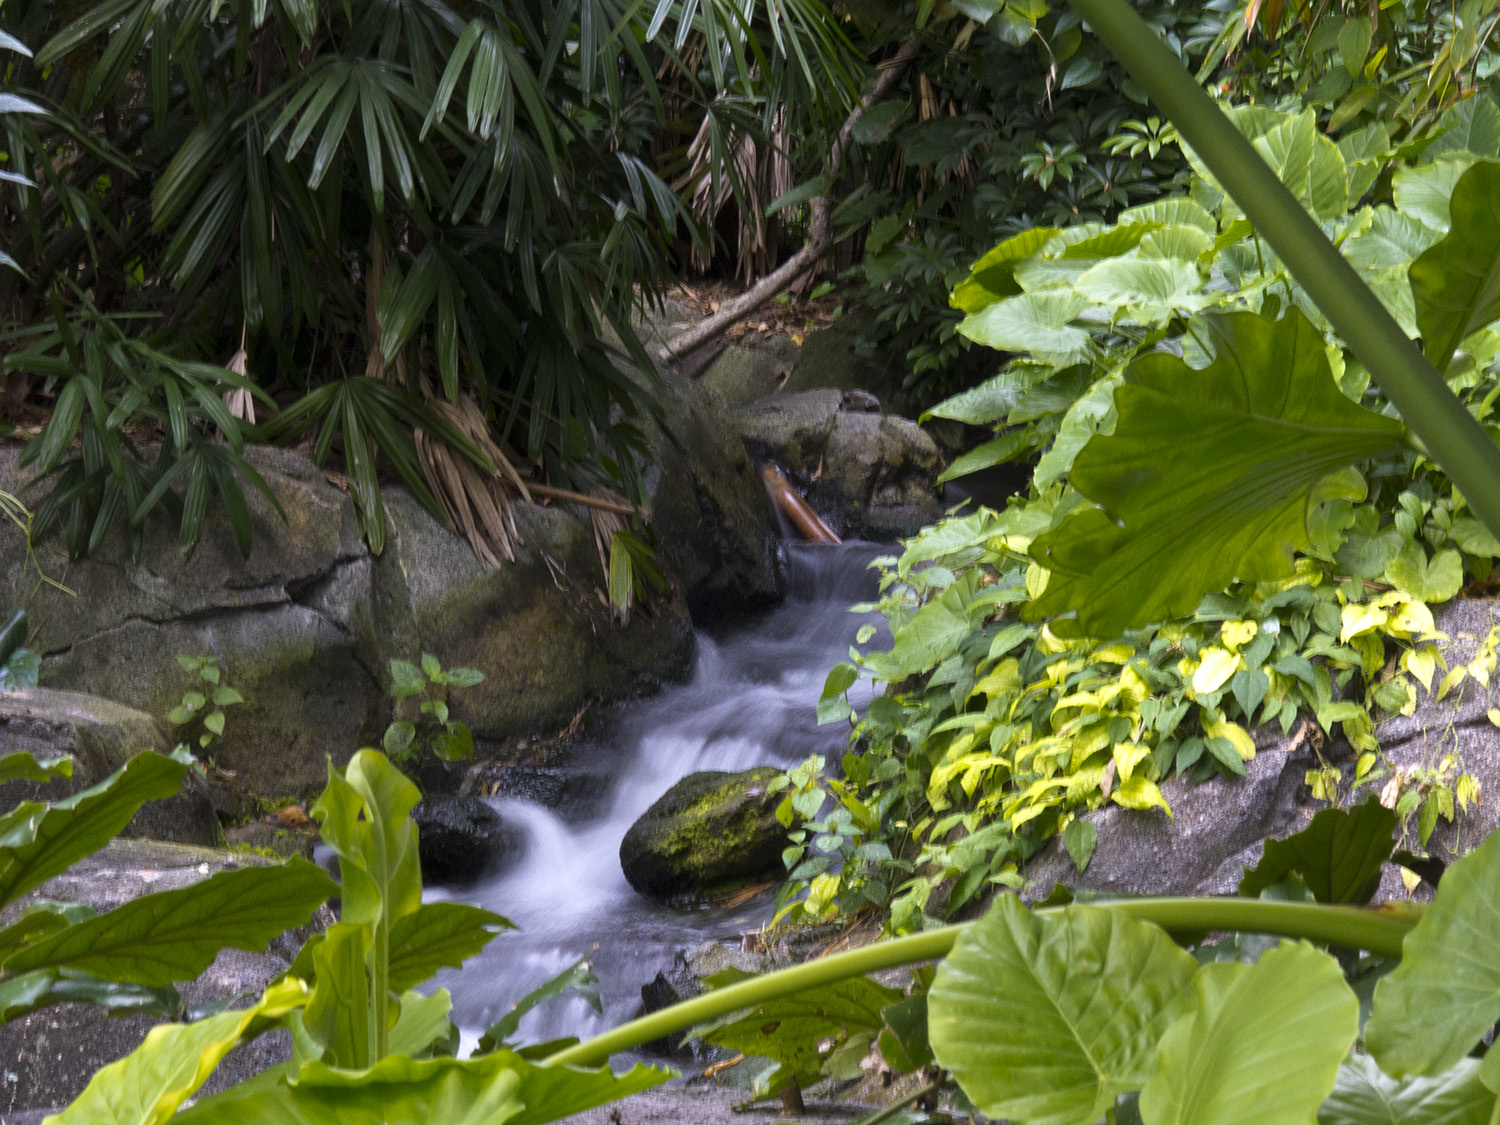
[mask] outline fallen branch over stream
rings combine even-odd
[[[834,204],[831,186],[838,179],[853,132],[865,113],[892,87],[922,48],[921,37],[912,37],[904,42],[894,56],[878,64],[880,72],[872,88],[853,108],[841,127],[832,147],[826,172],[830,188],[809,201],[809,223],[807,241],[791,258],[740,295],[721,304],[717,313],[705,318],[653,350],[653,358],[658,362],[672,362],[727,329],[737,321],[789,288],[806,274],[820,265],[832,244],[831,220]]]

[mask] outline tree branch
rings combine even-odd
[[[834,201],[829,191],[811,198],[808,237],[802,248],[784,263],[740,295],[721,304],[719,311],[701,321],[654,349],[652,355],[657,362],[670,362],[703,343],[790,287],[805,274],[820,265],[831,244],[831,219]],[[831,149],[827,170],[830,186],[838,179],[853,132],[867,110],[892,87],[921,49],[922,39],[913,37],[903,43],[895,55],[879,64],[880,72],[873,87],[853,108],[840,129]]]

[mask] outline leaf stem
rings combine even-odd
[[[1441,466],[1492,534],[1500,535],[1500,449],[1460,402],[1437,371],[1253,147],[1126,0],[1068,0],[1192,146],[1360,360],[1426,448],[1442,451]]]
[[[609,1056],[735,1011],[845,979],[945,956],[967,923],[896,938],[819,959],[714,990],[630,1022],[547,1057],[545,1065],[599,1066],[607,1063]],[[1399,958],[1403,938],[1420,916],[1417,912],[1399,915],[1366,908],[1223,897],[1215,898],[1141,898],[1094,904],[1176,932],[1247,931],[1307,939]],[[1043,907],[1036,913],[1055,913],[1063,907]]]

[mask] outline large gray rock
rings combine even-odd
[[[9,810],[22,801],[57,801],[101,781],[141,751],[170,752],[166,737],[149,714],[81,693],[35,688],[0,693],[0,753],[29,752],[40,759],[70,754],[74,760],[72,778],[42,783],[15,781],[0,785],[0,811]],[[124,834],[210,847],[222,843],[222,832],[205,784],[197,774],[189,772],[178,795],[144,804],[125,830]]]
[[[152,715],[165,716],[199,680],[176,665],[175,655],[217,655],[226,679],[247,701],[228,709],[225,739],[210,751],[215,761],[251,790],[268,795],[299,794],[318,788],[326,778],[325,754],[344,762],[356,747],[377,741],[384,724],[383,680],[371,655],[358,650],[345,623],[303,603],[366,556],[348,500],[308,460],[291,451],[263,447],[247,453],[285,509],[285,523],[255,488],[245,488],[254,536],[250,558],[241,557],[225,520],[210,520],[195,555],[184,561],[164,517],[149,521],[138,565],[118,533],[92,557],[66,565],[66,578],[76,597],[36,583],[22,563],[24,545],[19,535],[0,528],[0,604],[20,605],[40,627],[32,646],[43,654],[42,682],[113,699]],[[0,448],[0,487],[16,492],[22,479],[14,447]],[[55,574],[65,571],[57,543],[48,542],[40,553],[43,566]]]
[[[487,674],[485,683],[453,694],[453,713],[483,739],[557,730],[589,702],[621,698],[683,673],[691,659],[692,633],[681,601],[616,627],[602,598],[597,556],[587,518],[567,509],[519,505],[516,517],[526,544],[515,563],[492,569],[477,561],[466,541],[442,527],[398,486],[385,490],[390,525],[385,552],[375,559],[359,538],[350,501],[304,458],[291,451],[259,447],[248,453],[287,512],[285,523],[255,489],[245,491],[255,533],[251,557],[242,559],[223,520],[212,520],[194,557],[183,560],[164,518],[151,521],[139,566],[120,535],[91,558],[67,565],[50,543],[40,551],[44,568],[66,576],[77,597],[37,583],[25,564],[25,542],[9,522],[0,527],[0,606],[24,607],[41,627],[32,646],[43,654],[43,683],[104,696],[153,715],[165,715],[197,680],[177,666],[174,655],[216,655],[226,679],[247,701],[228,709],[225,738],[209,751],[220,769],[253,794],[271,797],[310,795],[325,783],[328,757],[341,766],[359,746],[377,744],[389,716],[389,660],[431,652],[447,667],[469,665]],[[17,493],[25,482],[14,445],[0,447],[0,488]]]
[[[735,415],[742,437],[751,449],[775,461],[807,487],[807,499],[839,534],[880,540],[910,536],[942,517],[937,479],[944,462],[933,440],[913,421],[880,413],[878,400],[866,391],[825,388],[767,397],[745,405]]]
[[[739,341],[729,344],[698,378],[699,383],[731,408],[771,395],[783,387],[800,360],[800,348],[789,337],[781,335],[748,335]]]
[[[687,672],[694,649],[689,617],[679,603],[654,614],[636,613],[627,627],[616,626],[599,590],[601,570],[588,522],[561,508],[517,505],[516,516],[523,543],[514,562],[493,570],[476,559],[466,541],[439,527],[409,495],[392,489],[387,502],[390,524],[385,551],[373,568],[374,632],[370,642],[383,669],[392,656],[414,661],[421,652],[430,652],[446,667],[473,667],[486,674],[483,683],[451,693],[451,716],[466,723],[477,737],[496,740],[565,726],[585,702],[616,700]]]
[[[620,846],[621,865],[628,882],[639,894],[664,898],[713,892],[782,873],[781,855],[786,845],[786,830],[774,816],[780,797],[768,788],[781,771],[771,766],[742,772],[700,771],[681,779],[629,828]]]
[[[1313,763],[1308,751],[1282,735],[1279,728],[1262,728],[1256,732],[1257,756],[1247,764],[1247,777],[1230,781],[1218,777],[1191,788],[1183,778],[1162,783],[1162,794],[1172,810],[1171,816],[1159,809],[1133,810],[1110,804],[1085,815],[1098,829],[1097,850],[1081,875],[1057,838],[1048,842],[1026,867],[1027,898],[1044,899],[1057,884],[1103,892],[1130,894],[1195,895],[1232,893],[1238,885],[1242,868],[1258,863],[1266,836],[1280,837],[1302,829],[1316,810],[1306,798],[1305,773]]]
[[[775,517],[758,473],[722,401],[707,387],[669,371],[659,416],[642,422],[648,454],[643,473],[651,503],[660,558],[684,590],[691,613],[697,618],[710,618],[778,602],[784,593],[777,553],[778,533]]]
[[[65,1105],[79,1094],[96,1070],[134,1050],[155,1022],[147,1016],[111,1017],[91,1005],[67,1004],[48,1008],[0,1026],[0,1114]],[[0,924],[8,924],[32,897],[86,903],[102,913],[146,893],[177,889],[223,870],[268,862],[255,856],[145,841],[118,839],[0,913]],[[180,988],[188,1005],[200,1005],[258,991],[288,967],[310,930],[282,934],[263,953],[224,950],[205,974]],[[283,1032],[263,1036],[228,1056],[205,1085],[204,1093],[213,1093],[290,1057],[290,1043]],[[320,929],[334,920],[326,905],[313,918]]]

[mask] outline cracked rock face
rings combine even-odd
[[[245,489],[255,535],[251,556],[242,559],[224,520],[211,521],[195,554],[184,561],[165,518],[149,523],[140,565],[133,564],[123,535],[117,535],[93,557],[69,564],[55,541],[40,545],[36,556],[49,576],[64,578],[76,597],[39,583],[26,565],[24,539],[13,525],[0,526],[0,607],[25,607],[38,632],[28,646],[43,654],[42,685],[99,695],[162,719],[199,680],[176,665],[175,656],[217,655],[225,678],[246,700],[227,709],[225,736],[208,753],[248,791],[269,798],[315,793],[326,782],[328,757],[341,766],[361,746],[378,745],[389,715],[389,661],[433,653],[445,667],[470,666],[486,673],[485,683],[453,693],[450,706],[481,740],[557,730],[591,701],[618,698],[685,671],[692,654],[691,626],[679,605],[617,628],[597,592],[597,559],[587,519],[562,509],[521,506],[516,515],[527,546],[515,562],[493,570],[476,560],[466,541],[443,528],[399,487],[386,490],[390,526],[384,555],[374,558],[358,535],[352,504],[307,459],[291,451],[261,447],[246,451],[286,511],[285,522],[257,489]],[[0,488],[27,498],[16,446],[0,446]],[[167,739],[195,742],[199,727],[166,728]]]

